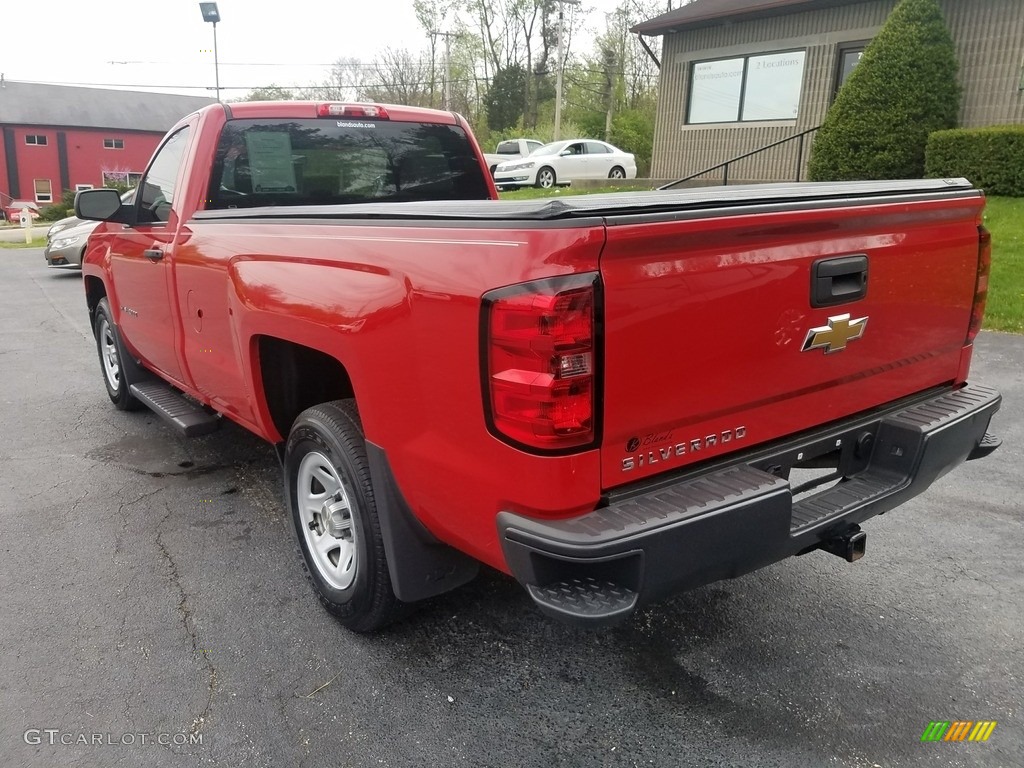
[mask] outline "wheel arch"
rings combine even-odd
[[[252,343],[257,363],[255,383],[259,388],[261,405],[265,408],[269,426],[273,426],[283,444],[297,416],[308,408],[326,402],[355,397],[354,387],[347,368],[341,361],[326,352],[283,338],[265,334],[254,336]]]
[[[87,306],[91,324],[95,316],[95,310],[101,299],[107,296],[106,286],[101,279],[94,275],[85,275],[84,280],[84,286]]]

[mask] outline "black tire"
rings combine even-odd
[[[609,179],[625,179],[626,175],[624,169],[618,166],[611,168],[609,175]]]
[[[123,356],[123,347],[119,338],[117,327],[114,323],[108,300],[105,296],[99,302],[95,310],[93,327],[101,371],[108,396],[117,409],[126,411],[139,409],[143,406],[130,392],[130,385],[137,382],[133,377],[136,367],[134,361],[124,361]]]
[[[322,605],[350,630],[362,633],[375,632],[398,618],[405,606],[394,596],[370,477],[361,422],[354,401],[347,399],[317,405],[301,413],[293,424],[284,453],[284,472],[288,505],[305,569],[315,592]],[[300,487],[309,493],[306,502],[300,505]],[[329,486],[338,482],[339,491],[332,493]]]
[[[538,171],[536,179],[536,187],[547,189],[553,188],[556,184],[557,180],[555,172],[551,167],[545,166]]]

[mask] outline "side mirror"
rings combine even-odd
[[[129,224],[134,209],[126,206],[122,208],[120,195],[115,189],[104,189],[81,190],[76,194],[74,206],[75,215],[81,219],[101,221],[109,221]]]

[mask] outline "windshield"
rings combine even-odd
[[[285,205],[325,205],[385,201],[488,199],[489,191],[479,163],[465,132],[457,126],[393,121],[356,121],[325,119],[241,119],[228,122],[222,132],[213,165],[206,209],[217,209]]]
[[[536,156],[557,155],[564,147],[566,142],[557,142],[555,143],[547,144],[535,150],[532,154],[532,156]]]

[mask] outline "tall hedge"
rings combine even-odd
[[[936,0],[901,0],[840,90],[815,139],[809,164],[809,175],[812,180],[843,180],[921,178],[924,172],[925,148],[928,135],[934,131],[955,127],[959,110],[960,89],[956,79],[958,67],[952,40]]]
[[[926,154],[926,176],[931,177],[965,177],[991,195],[1024,197],[1024,124],[973,129],[959,129],[939,131],[931,134],[928,139]]]

